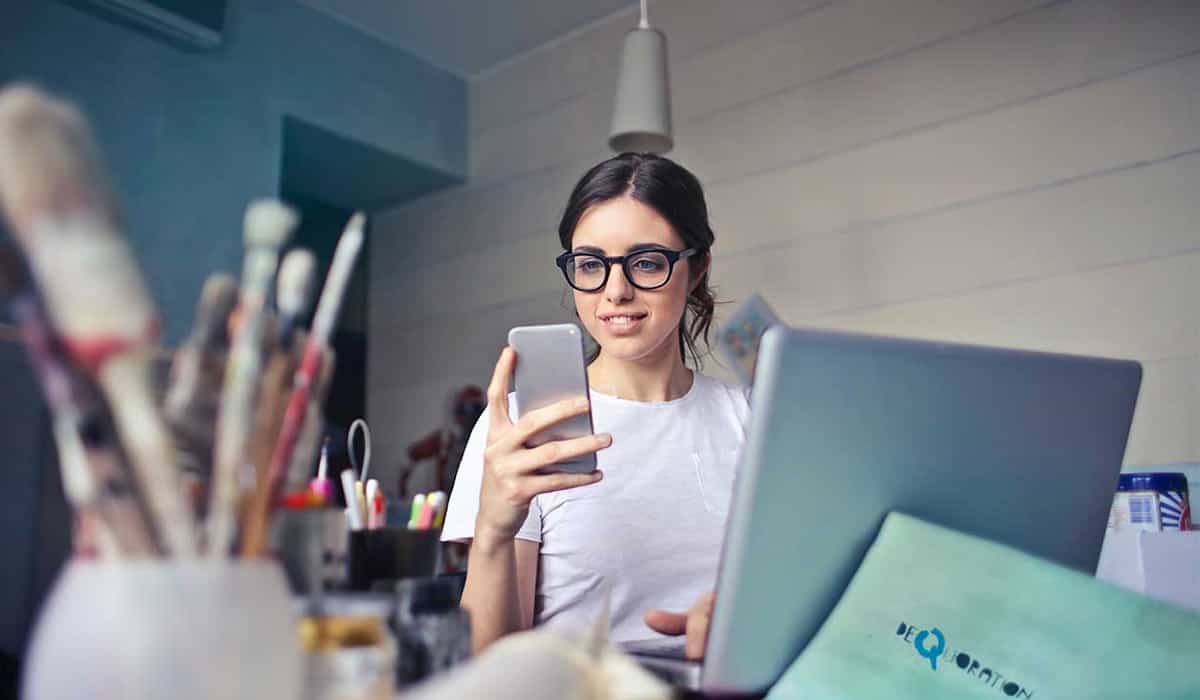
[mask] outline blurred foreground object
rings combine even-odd
[[[58,581],[34,630],[23,680],[22,697],[28,700],[61,700],[67,698],[89,698],[93,700],[202,700],[241,698],[298,698],[301,690],[301,662],[295,636],[296,615],[281,572],[273,562],[214,561],[195,559],[187,561],[148,560],[118,565],[75,561],[69,564]]]
[[[188,557],[198,553],[193,517],[182,493],[172,440],[158,406],[151,378],[158,328],[157,316],[136,263],[121,234],[116,205],[96,148],[83,117],[71,106],[22,84],[0,91],[0,201],[14,238],[24,253],[49,316],[72,359],[92,376],[104,395],[139,488],[155,518],[163,547],[171,556]]]

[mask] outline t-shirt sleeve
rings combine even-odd
[[[483,467],[483,455],[486,444],[489,416],[489,411],[485,409],[471,432],[460,463],[449,499],[441,536],[442,541],[468,542],[473,539],[479,504]],[[531,504],[529,514],[515,538],[541,542],[541,512],[536,497]],[[510,412],[514,409],[510,395]]]

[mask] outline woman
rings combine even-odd
[[[687,633],[686,654],[696,659],[703,654],[725,516],[749,408],[745,392],[686,367],[685,353],[697,366],[713,315],[714,296],[708,282],[713,236],[701,185],[691,173],[665,157],[624,153],[592,168],[575,186],[558,229],[565,252],[556,260],[573,292],[577,316],[599,347],[587,367],[595,435],[530,449],[523,446],[528,437],[551,424],[588,410],[588,402],[564,402],[529,413],[513,424],[509,377],[518,359],[511,348],[503,349],[488,391],[488,407],[469,438],[445,520],[443,539],[472,542],[462,603],[472,615],[474,645],[477,651],[505,634],[540,624],[590,625],[609,596],[613,642]],[[536,473],[557,460],[597,451],[598,470],[590,474]]]

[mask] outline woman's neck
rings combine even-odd
[[[690,389],[694,379],[693,373],[684,364],[677,344],[670,342],[663,351],[635,360],[612,359],[601,350],[599,355],[588,367],[588,377],[591,388],[601,393],[629,400],[648,402],[661,402],[682,398]]]

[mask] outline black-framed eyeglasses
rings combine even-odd
[[[607,256],[584,252],[566,252],[556,257],[556,264],[562,271],[569,285],[578,291],[593,292],[606,287],[613,264],[620,264],[626,278],[634,287],[644,290],[654,290],[669,283],[675,262],[699,253],[698,249],[690,248],[680,251],[653,249],[638,251],[625,256]]]

